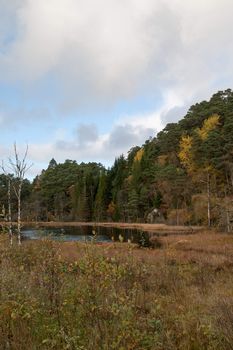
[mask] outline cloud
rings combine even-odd
[[[12,42],[15,38],[17,21],[17,11],[19,7],[22,2],[21,0],[1,0],[0,5],[0,47],[3,51],[3,49],[7,50],[8,47]]]
[[[131,146],[136,145],[146,138],[150,136],[154,133],[154,129],[142,128],[139,129],[129,124],[125,124],[127,125],[120,125],[115,127],[112,131],[107,142],[107,146],[111,148],[112,149],[122,149],[122,151],[126,151],[124,150],[127,149]]]
[[[17,87],[21,95],[15,99],[8,95],[8,102],[0,102],[0,123],[2,128],[6,125],[13,125],[21,130],[22,121],[38,126],[51,121],[52,129],[58,131],[44,144],[33,140],[30,149],[32,157],[39,162],[49,161],[53,156],[62,161],[66,158],[111,162],[115,156],[125,152],[134,145],[143,143],[145,139],[154,134],[169,122],[176,121],[184,115],[189,106],[195,102],[208,98],[218,90],[233,86],[233,47],[232,34],[233,4],[232,0],[184,1],[180,0],[59,0],[0,0],[0,86]],[[98,115],[104,110],[112,110],[123,100],[133,104],[140,96],[149,96],[159,108],[151,107],[152,112],[146,113],[144,106],[140,106],[138,113],[130,114],[126,109],[123,115],[121,111],[115,118],[115,123],[110,130],[103,132],[98,122]],[[78,126],[70,138],[69,122],[76,113]],[[67,120],[67,130],[62,138],[64,124],[58,125],[62,115]],[[83,119],[91,108],[94,116],[92,121]]]
[[[182,105],[184,106],[176,106],[165,112],[161,113],[161,119],[165,125],[168,123],[172,123],[176,122],[185,116],[190,106],[186,106]]]
[[[47,107],[42,105],[34,107],[26,106],[12,106],[6,103],[0,99],[0,125],[2,129],[15,129],[17,125],[17,129],[24,129],[30,125],[41,124],[41,120],[43,120],[45,124],[52,116],[50,111]]]
[[[0,66],[1,77],[9,81],[19,81],[30,86],[39,84],[49,75],[60,92],[61,104],[64,109],[74,105],[79,106],[85,104],[99,102],[109,103],[123,97],[129,97],[137,93],[146,86],[150,86],[163,89],[175,89],[182,98],[188,98],[199,90],[205,90],[216,83],[216,74],[222,67],[222,62],[226,62],[225,69],[232,71],[232,51],[231,28],[233,5],[231,0],[216,1],[192,2],[160,0],[156,1],[148,0],[101,0],[97,1],[89,0],[15,0],[12,7],[6,4],[13,2],[3,1],[0,9],[7,13],[8,23],[4,38],[0,41],[1,45]],[[228,53],[226,58],[222,56],[222,49]],[[12,30],[9,26],[14,23]]]
[[[89,0],[39,0],[26,0],[21,2],[21,7],[16,7],[15,15],[17,26],[15,30],[17,34],[15,40],[9,44],[5,45],[1,59],[2,74],[7,78],[18,79],[28,82],[39,80],[49,73],[54,73],[57,79],[69,87],[77,86],[80,92],[90,88],[100,96],[110,91],[118,94],[123,82],[124,86],[123,91],[127,93],[133,89],[133,85],[149,64],[154,49],[151,43],[153,36],[152,15],[156,10],[156,6],[152,5],[151,1],[146,0],[143,6],[137,1],[131,1],[101,0],[97,2]]]
[[[86,146],[91,143],[96,142],[98,139],[98,133],[96,125],[92,124],[80,124],[77,129],[77,135],[79,146]]]
[[[58,162],[64,162],[65,159],[74,159],[79,162],[86,161],[92,161],[101,162],[105,165],[108,166],[112,165],[114,158],[123,154],[127,155],[127,153],[132,146],[140,146],[149,138],[155,136],[156,131],[160,131],[162,127],[159,116],[152,113],[144,116],[144,124],[142,124],[143,116],[126,116],[116,123],[108,133],[103,133],[99,132],[96,125],[92,124],[80,124],[76,130],[75,130],[73,139],[61,138],[59,136],[65,134],[65,131],[55,130],[51,138],[50,142],[42,144],[33,143],[29,145],[29,155],[37,164],[41,162],[41,168],[45,168],[53,156]],[[157,129],[151,127],[154,121],[154,127],[157,123]]]

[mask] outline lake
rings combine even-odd
[[[23,239],[27,239],[36,240],[44,238],[49,238],[53,240],[62,241],[67,241],[90,242],[94,241],[96,242],[103,243],[115,241],[119,241],[120,235],[125,243],[129,240],[133,243],[137,243],[143,240],[148,240],[148,234],[140,230],[134,229],[123,229],[111,227],[80,226],[76,227],[65,226],[63,227],[57,227],[25,228],[22,229],[22,235]]]

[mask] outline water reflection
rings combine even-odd
[[[129,241],[133,243],[138,243],[142,237],[142,232],[135,229],[122,229],[111,227],[106,227],[81,226],[77,227],[66,227],[58,228],[44,227],[39,229],[33,228],[26,228],[22,230],[22,234],[23,238],[35,240],[45,238],[49,238],[53,240],[62,241],[74,241],[89,242],[93,241],[98,242],[104,242],[119,241],[119,239],[125,242]]]

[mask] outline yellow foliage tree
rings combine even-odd
[[[213,114],[213,115],[206,119],[204,121],[202,128],[198,128],[197,131],[198,134],[202,140],[203,141],[207,139],[209,132],[213,130],[219,125],[219,121],[220,117],[218,114]]]
[[[181,137],[180,144],[180,151],[178,155],[181,162],[186,168],[188,171],[192,171],[193,170],[192,151],[192,137],[188,135],[184,135]]]
[[[189,173],[191,173],[193,177],[196,177],[196,181],[199,177],[199,181],[201,181],[206,184],[207,200],[207,210],[208,226],[210,226],[211,220],[210,213],[211,191],[210,187],[211,183],[211,173],[213,173],[213,169],[208,160],[201,166],[197,166],[192,152],[193,140],[191,136],[182,136],[180,142],[180,151],[178,155],[181,162],[185,167]],[[214,114],[206,119],[205,119],[201,128],[197,128],[196,131],[200,138],[203,143],[208,137],[209,133],[217,127],[219,124],[220,115]],[[200,180],[200,176],[205,178],[205,180]]]
[[[144,153],[144,149],[142,148],[139,150],[138,151],[135,156],[134,159],[135,163],[136,161],[140,162]]]

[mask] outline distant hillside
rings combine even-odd
[[[36,220],[93,220],[102,221],[109,220],[130,222],[167,222],[173,224],[199,224],[220,227],[231,232],[233,224],[233,92],[229,89],[214,94],[209,101],[204,101],[191,106],[187,114],[177,123],[169,123],[156,137],[146,141],[143,146],[130,149],[126,158],[123,155],[116,159],[112,167],[108,170],[98,163],[78,164],[74,161],[68,160],[61,164],[57,164],[53,158],[46,170],[36,177],[31,185],[26,181],[24,195],[24,217]],[[6,193],[4,185],[5,177],[1,174],[1,203],[6,205]]]

